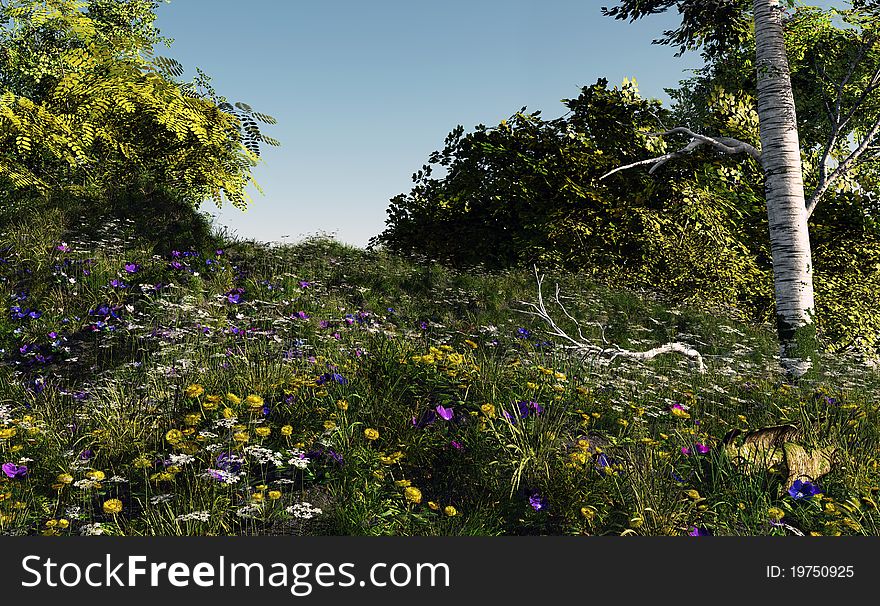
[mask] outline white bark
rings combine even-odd
[[[532,309],[534,311],[520,310],[524,313],[535,316],[543,320],[549,327],[549,334],[563,340],[568,343],[568,348],[586,356],[590,355],[609,358],[611,360],[621,357],[644,361],[649,360],[666,353],[676,353],[686,356],[697,368],[701,374],[707,370],[700,352],[686,344],[678,342],[673,342],[644,351],[634,351],[624,349],[615,344],[610,345],[605,341],[603,328],[603,339],[605,346],[601,347],[591,343],[584,337],[580,323],[568,312],[560,300],[558,283],[556,287],[555,302],[565,316],[576,324],[578,332],[578,338],[574,338],[565,332],[555,321],[546,308],[543,297],[542,286],[544,276],[539,275],[535,267],[538,290],[538,296],[537,303],[532,303],[520,301],[519,303]]]
[[[757,102],[762,150],[762,163],[766,181],[766,198],[774,279],[781,362],[786,373],[798,379],[810,369],[813,360],[804,354],[800,340],[803,329],[812,323],[814,310],[811,255],[795,107],[781,23],[782,12],[779,0],[754,0],[754,11],[758,89]]]

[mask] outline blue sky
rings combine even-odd
[[[157,52],[181,60],[191,75],[196,65],[212,76],[216,89],[232,101],[244,101],[279,120],[264,131],[283,143],[280,148],[268,148],[254,174],[266,195],[255,193],[251,207],[244,213],[227,204],[219,213],[211,203],[204,205],[236,236],[264,241],[292,242],[319,232],[334,233],[339,241],[361,246],[383,229],[389,198],[411,189],[411,177],[456,125],[496,124],[525,106],[551,119],[565,113],[560,99],[577,96],[579,89],[604,76],[617,85],[626,77],[637,79],[642,95],[667,99],[662,89],[674,86],[701,62],[696,53],[674,58],[674,49],[650,44],[663,30],[676,26],[677,14],[661,15],[632,24],[601,16],[600,8],[614,0],[371,0],[174,0],[158,9],[157,25],[175,44]]]

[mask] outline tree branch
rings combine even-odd
[[[554,320],[547,309],[544,300],[542,289],[544,276],[539,274],[536,266],[534,270],[537,283],[537,303],[518,302],[532,310],[517,310],[523,313],[540,318],[549,326],[549,334],[563,340],[568,343],[568,348],[588,356],[605,357],[613,361],[616,357],[622,357],[645,361],[666,353],[677,353],[688,357],[697,367],[700,373],[706,373],[706,368],[702,356],[697,350],[685,344],[678,342],[672,342],[644,351],[633,351],[624,349],[615,344],[609,345],[605,338],[604,327],[602,327],[602,337],[605,347],[601,347],[588,342],[583,335],[581,325],[567,310],[560,300],[558,283],[556,287],[555,302],[565,316],[576,325],[578,332],[578,338],[574,338],[564,331]]]
[[[600,181],[617,172],[642,165],[653,164],[648,174],[653,174],[658,168],[670,160],[689,154],[695,149],[703,145],[708,145],[719,151],[728,154],[746,153],[759,162],[761,162],[761,151],[749,144],[730,137],[711,137],[696,133],[685,127],[676,127],[664,132],[658,133],[650,133],[649,136],[663,136],[675,134],[686,134],[692,139],[684,148],[658,157],[640,161],[616,168],[600,177]]]

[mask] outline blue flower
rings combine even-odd
[[[788,493],[793,499],[798,500],[811,497],[822,493],[818,486],[817,486],[811,482],[798,479],[794,481],[791,487],[789,488]]]
[[[528,329],[524,328],[518,328],[516,332],[516,338],[522,339],[526,339],[530,338],[531,334],[531,333]]]
[[[541,511],[545,510],[549,508],[549,504],[547,500],[540,495],[538,491],[533,491],[529,497],[529,505],[536,511]]]

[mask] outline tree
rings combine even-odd
[[[254,119],[273,124],[273,118],[254,112],[244,104],[232,105],[216,95],[201,71],[193,84],[178,81],[184,70],[176,60],[154,56],[154,46],[163,40],[154,26],[156,0],[7,0],[0,4],[0,156],[0,180],[21,195],[64,200],[73,196],[103,200],[140,191],[146,201],[157,189],[194,206],[209,197],[219,205],[224,198],[242,209],[249,203],[245,187],[252,182],[251,168],[256,164],[260,142],[274,145],[278,142],[261,134]]]
[[[656,43],[679,45],[679,53],[701,47],[706,58],[722,57],[748,40],[753,24],[756,85],[756,110],[759,124],[761,149],[734,138],[706,136],[681,126],[666,130],[662,136],[684,134],[691,140],[683,149],[650,159],[636,162],[610,172],[645,164],[652,164],[652,172],[669,161],[701,147],[707,147],[726,154],[747,153],[761,164],[765,179],[765,196],[773,270],[777,328],[782,366],[788,377],[797,381],[814,367],[818,346],[814,321],[815,309],[810,241],[808,226],[809,216],[834,183],[852,171],[858,160],[875,141],[880,130],[880,122],[861,133],[862,137],[832,172],[827,169],[828,162],[844,141],[845,114],[841,113],[848,77],[837,83],[837,103],[829,115],[834,125],[819,165],[820,175],[819,185],[808,201],[805,197],[797,114],[784,35],[784,22],[789,18],[778,0],[715,0],[624,0],[611,9],[603,7],[603,14],[632,21],[676,7],[682,16],[680,28],[666,32]],[[863,87],[867,94],[853,102],[854,112],[870,102],[870,94],[878,85],[872,81]],[[857,5],[848,16],[864,25],[871,9]],[[876,39],[867,27],[862,38],[864,49],[874,48]],[[855,66],[870,52],[852,62]]]

